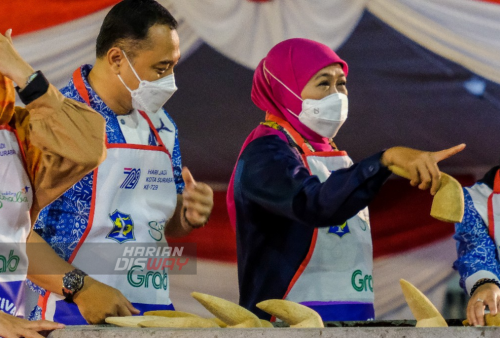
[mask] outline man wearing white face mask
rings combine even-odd
[[[85,283],[87,273],[100,282],[115,287],[131,302],[138,312],[174,309],[169,297],[168,268],[152,280],[149,272],[139,276],[140,271],[135,266],[126,273],[111,275],[100,274],[92,276],[92,270],[97,264],[112,272],[116,262],[107,263],[105,251],[93,250],[88,244],[101,243],[111,250],[123,250],[124,244],[137,243],[151,246],[166,243],[166,236],[181,237],[206,224],[213,205],[213,193],[208,185],[194,180],[187,168],[182,169],[176,126],[171,118],[162,107],[176,90],[173,69],[180,57],[179,40],[176,30],[177,23],[168,11],[154,0],[124,0],[113,7],[104,20],[97,41],[97,59],[94,66],[85,65],[75,71],[72,80],[62,91],[64,95],[89,105],[106,119],[106,130],[108,157],[94,172],[88,175],[51,205],[43,210],[35,226],[35,231],[57,250],[58,254],[78,269],[67,273],[63,280],[58,280],[53,276],[34,276],[33,281],[42,279],[45,286],[49,280],[63,288],[66,298],[48,292],[42,293],[35,315],[69,324],[101,323],[106,316],[131,314],[121,311],[111,314],[106,312],[94,314],[88,319],[72,301],[84,302],[78,292],[84,288],[93,288]],[[147,279],[144,283],[134,282],[142,277]],[[156,226],[152,235],[152,222]]]
[[[266,113],[265,121],[252,132],[244,143],[228,189],[227,202],[231,223],[236,227],[240,304],[263,319],[271,320],[270,315],[258,309],[255,304],[268,299],[284,299],[300,303],[317,311],[325,321],[374,320],[374,309],[372,244],[367,206],[390,174],[388,165],[398,165],[411,173],[413,185],[436,192],[440,184],[437,162],[463,150],[464,144],[434,153],[399,147],[395,147],[378,153],[354,164],[345,151],[339,151],[332,139],[346,120],[348,111],[346,80],[348,69],[346,62],[325,45],[307,39],[290,39],[275,45],[255,70],[252,91],[252,101]]]
[[[125,52],[126,51],[121,50],[132,71],[139,82],[138,88],[134,90],[131,90],[119,74],[117,76],[131,94],[132,100],[132,107],[137,111],[143,111],[149,114],[153,114],[157,113],[174,93],[177,89],[173,72],[172,73],[154,81],[149,81],[141,80],[130,61]]]

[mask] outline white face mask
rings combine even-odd
[[[348,99],[346,95],[341,93],[335,93],[327,96],[320,100],[308,99],[304,100],[296,94],[277,78],[265,68],[267,72],[301,101],[302,101],[302,112],[298,115],[287,108],[289,112],[298,118],[300,122],[319,135],[330,139],[336,136],[337,133],[347,118],[348,114]]]
[[[348,114],[348,99],[346,95],[341,93],[336,93],[329,95],[320,100],[307,99],[302,102],[302,110],[298,117],[300,122],[301,122],[315,132],[322,136],[330,139],[336,136],[337,133],[347,118]]]
[[[163,106],[174,93],[177,89],[175,82],[174,74],[173,73],[155,81],[149,81],[141,80],[129,60],[124,51],[122,51],[136,77],[140,82],[139,87],[132,91],[125,83],[119,74],[118,75],[119,79],[132,95],[132,107],[150,114],[155,113],[163,107]]]

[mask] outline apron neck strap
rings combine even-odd
[[[91,107],[89,93],[85,85],[82,74],[81,69],[82,68],[78,68],[74,71],[73,76],[73,81],[75,88],[76,89],[78,93],[89,107]],[[108,140],[107,133],[105,133],[105,142],[107,146],[108,144]]]
[[[281,118],[277,116],[272,114],[266,113],[266,123],[263,124],[273,128],[272,124],[277,124],[281,129],[277,129],[285,133],[290,144],[298,149],[301,153],[305,154],[309,154],[315,151],[312,147],[290,124],[290,123]]]
[[[500,193],[500,169],[496,172],[495,176],[493,188],[493,193]]]
[[[79,68],[74,71],[73,75],[73,79],[74,85],[76,89],[79,94],[90,107],[90,103],[89,94],[84,82],[83,79],[81,72],[81,68]]]
[[[164,148],[166,148],[158,132],[154,126],[152,122],[145,112],[138,110],[138,111],[143,118],[147,121],[149,126],[155,137],[158,143],[158,145]]]
[[[495,237],[496,229],[495,224],[494,209],[499,207],[493,205],[493,199],[494,195],[498,195],[500,192],[500,169],[496,172],[493,184],[493,190],[487,200],[488,220],[489,225],[488,226],[488,231],[491,238],[495,241],[496,241],[496,235]]]

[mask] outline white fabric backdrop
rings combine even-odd
[[[410,0],[326,0],[275,0],[265,3],[255,3],[238,0],[172,0],[172,5],[203,40],[238,63],[253,69],[272,46],[283,40],[294,37],[304,37],[322,42],[336,50],[346,41],[358,22],[365,7],[383,21],[422,46],[471,70],[479,75],[496,82],[500,84],[500,5],[480,1],[462,0],[421,0],[417,2]]]
[[[500,5],[480,1],[464,0],[421,0],[417,1],[409,0],[371,0],[368,4],[368,9],[383,21],[411,39],[433,52],[457,63],[485,78],[500,83]]]
[[[349,36],[357,24],[364,10],[367,0],[275,0],[265,3],[257,3],[239,0],[173,0],[172,5],[203,40],[226,56],[247,67],[254,69],[260,61],[274,45],[286,39],[297,37],[307,38],[321,42],[329,46],[333,49],[337,49]]]

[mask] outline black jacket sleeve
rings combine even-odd
[[[389,170],[380,163],[381,152],[365,159],[349,168],[334,171],[324,183],[320,182],[317,176],[311,175],[305,166],[298,152],[276,136],[265,136],[252,141],[242,153],[238,162],[235,178],[235,198],[244,197],[271,212],[292,219],[308,226],[315,227],[338,225],[343,223],[368,205],[382,185],[391,174]]]

